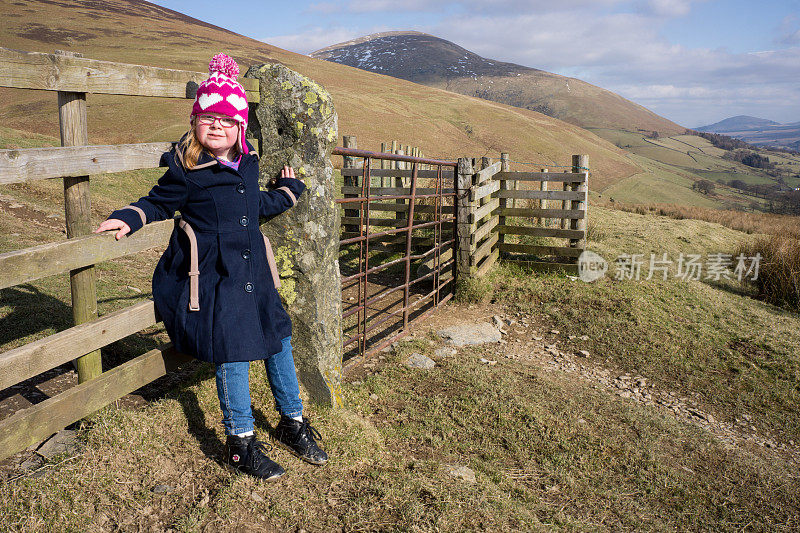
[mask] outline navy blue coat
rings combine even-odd
[[[291,321],[281,303],[268,262],[265,241],[259,229],[259,217],[272,217],[292,207],[306,186],[298,179],[277,178],[274,190],[259,190],[257,155],[252,151],[242,157],[238,171],[223,165],[207,154],[202,155],[195,170],[186,170],[182,163],[182,155],[174,148],[162,156],[161,164],[169,168],[148,194],[125,208],[113,212],[109,217],[125,221],[134,233],[146,223],[168,219],[180,210],[182,222],[177,222],[166,250],[158,262],[153,277],[153,293],[155,304],[176,349],[205,361],[216,363],[264,359],[282,350],[281,339],[291,335]],[[192,285],[190,280],[192,248],[196,251],[196,285],[197,301],[191,301]]]

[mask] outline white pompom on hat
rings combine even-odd
[[[209,71],[210,77],[199,85],[191,114],[192,117],[205,113],[215,113],[235,119],[239,124],[238,147],[241,154],[248,154],[248,149],[243,137],[247,128],[248,110],[248,104],[246,94],[242,86],[236,81],[240,71],[238,65],[233,58],[221,53],[214,56],[209,64]]]

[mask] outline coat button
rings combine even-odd
[[[243,226],[247,226],[249,221],[247,216],[242,216],[240,219],[240,225]]]
[[[236,188],[237,192],[241,194],[245,193],[245,186],[243,183],[239,183]]]
[[[244,288],[245,292],[249,293],[253,292],[254,288],[254,286],[251,282],[247,282],[246,284],[245,282]]]
[[[242,258],[245,260],[249,260],[251,253],[250,249],[244,249],[241,253]]]

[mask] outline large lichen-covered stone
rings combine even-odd
[[[295,207],[263,224],[261,228],[271,241],[282,283],[279,292],[292,319],[294,352],[299,378],[312,400],[331,405],[341,405],[341,299],[338,260],[340,218],[334,199],[334,179],[330,157],[337,138],[337,117],[328,91],[310,79],[279,64],[252,66],[244,76],[260,80],[260,103],[251,109],[248,135],[257,140],[260,157],[260,185],[266,189],[284,165],[291,165],[308,186]]]

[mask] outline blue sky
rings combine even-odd
[[[575,77],[613,91],[683,125],[691,127],[712,123],[734,115],[747,114],[786,123],[800,121],[800,0],[476,0],[372,0],[265,2],[226,0],[222,11],[218,1],[156,0],[158,4],[282,48],[304,54],[326,46],[371,33],[393,30],[418,30],[444,38],[485,57],[517,63]]]

